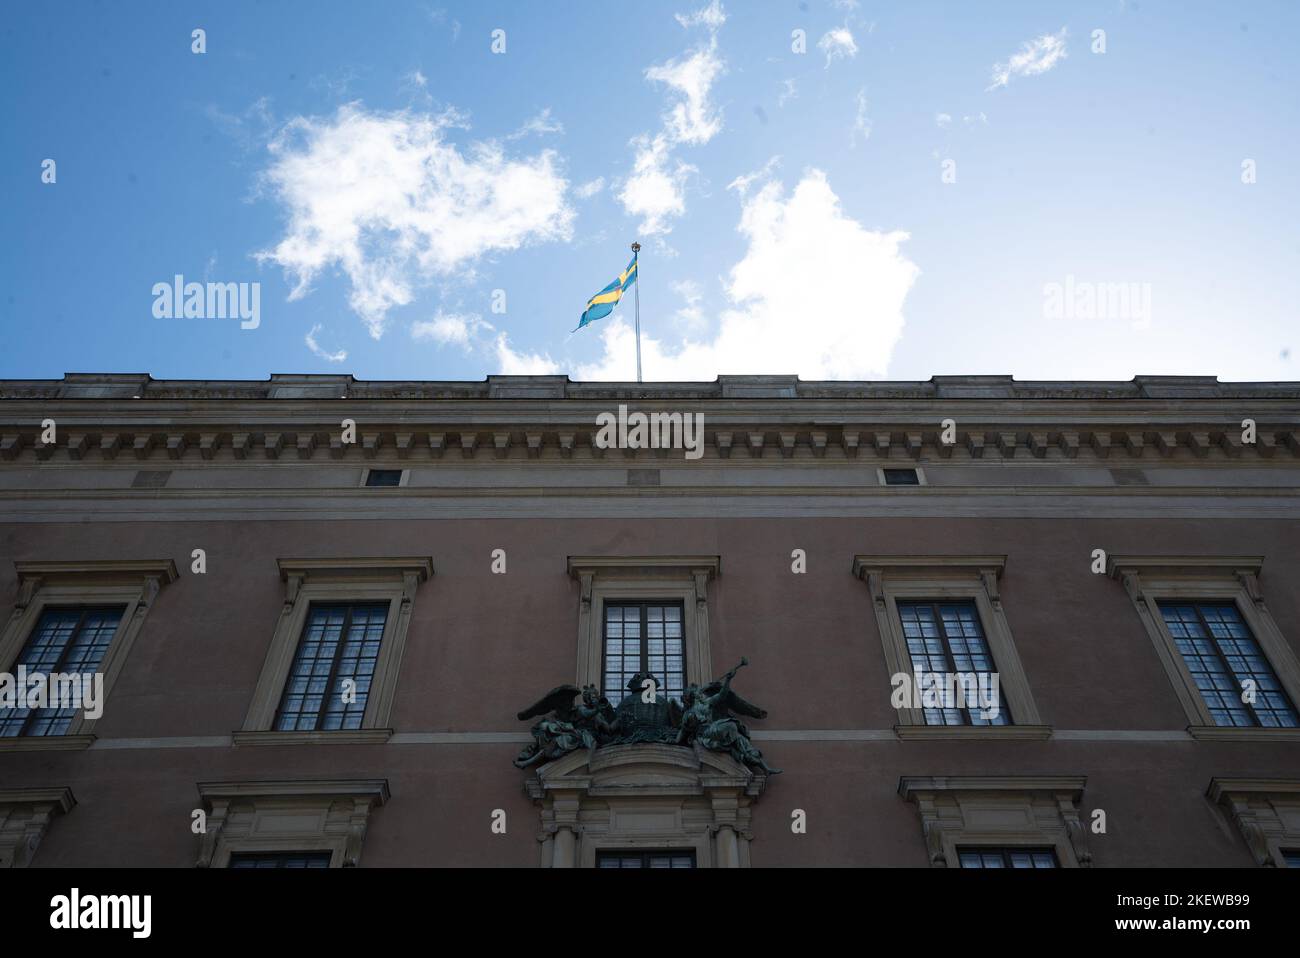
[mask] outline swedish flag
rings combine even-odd
[[[592,322],[603,318],[611,313],[625,291],[637,281],[637,254],[635,254],[625,270],[613,281],[590,299],[575,332]]]

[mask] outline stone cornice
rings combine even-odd
[[[1129,381],[1018,381],[1006,375],[936,376],[927,381],[805,381],[789,375],[725,375],[711,382],[574,382],[566,376],[490,376],[482,381],[364,381],[347,374],[274,374],[267,380],[156,380],[147,374],[69,373],[60,380],[0,380],[0,400],[43,399],[239,400],[366,399],[389,400],[544,399],[644,401],[694,399],[815,399],[954,400],[981,399],[1153,400],[1300,399],[1300,382],[1223,383],[1213,376],[1137,376]]]
[[[145,461],[295,462],[314,458],[353,461],[569,460],[681,458],[681,452],[667,449],[607,450],[596,448],[597,416],[625,403],[631,411],[704,414],[704,458],[742,463],[757,459],[1005,461],[1105,460],[1118,468],[1130,461],[1291,461],[1300,456],[1300,383],[1221,383],[1209,377],[1138,377],[1127,383],[1016,382],[1007,376],[935,377],[924,383],[810,382],[782,376],[724,376],[711,383],[575,383],[561,376],[493,376],[482,382],[360,382],[349,376],[274,376],[266,382],[162,381],[145,376],[72,374],[59,381],[0,381],[0,466],[6,462]],[[50,418],[58,424],[54,443],[43,443],[41,423]],[[1256,442],[1242,443],[1242,420],[1255,421]],[[356,422],[355,442],[341,441],[343,419]],[[952,442],[943,441],[945,419],[954,420]]]

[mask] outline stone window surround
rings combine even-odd
[[[1212,779],[1206,793],[1211,802],[1225,811],[1245,841],[1257,864],[1262,867],[1287,867],[1283,849],[1300,847],[1300,780],[1266,779],[1226,779],[1217,777]]]
[[[1015,724],[1003,726],[944,726],[926,725],[922,708],[897,709],[899,722],[894,729],[900,739],[1003,739],[1040,740],[1051,737],[1051,729],[1043,724],[1018,655],[997,587],[1006,562],[1006,556],[884,556],[856,555],[852,567],[854,575],[868,584],[889,674],[913,673],[898,607],[899,599],[974,600],[999,677],[999,683]]]
[[[67,814],[76,803],[69,787],[46,788],[12,787],[0,787],[0,869],[25,867],[29,865],[47,830],[54,814]]]
[[[958,846],[1053,847],[1060,867],[1091,867],[1092,857],[1087,844],[1088,830],[1080,816],[1079,804],[1086,781],[1085,777],[1009,776],[964,776],[956,777],[901,777],[898,794],[918,807],[931,867],[959,867]]]
[[[103,696],[106,704],[148,613],[161,589],[178,578],[178,572],[173,560],[94,560],[14,561],[19,588],[12,613],[0,637],[0,668],[11,671],[46,608],[98,605],[123,606],[123,615],[97,670],[103,675]],[[94,729],[99,720],[86,718],[84,711],[74,716],[65,734],[53,736],[0,736],[0,751],[19,751],[87,748],[95,740]]]
[[[607,601],[660,599],[681,601],[683,606],[683,635],[687,683],[705,684],[713,679],[709,631],[708,583],[720,573],[720,556],[615,556],[593,557],[569,556],[567,564],[568,574],[579,582],[581,602],[578,621],[576,684],[602,686],[604,605]]]
[[[279,559],[278,563],[286,597],[242,729],[232,734],[235,745],[332,743],[355,744],[385,742],[391,737],[390,716],[417,588],[433,575],[432,559],[425,557],[362,557],[317,559]],[[277,731],[272,726],[304,628],[308,610],[313,603],[388,601],[389,609],[361,730]]]
[[[1266,740],[1300,741],[1300,729],[1216,726],[1209,711],[1174,642],[1157,604],[1162,600],[1228,600],[1234,602],[1294,706],[1300,707],[1300,664],[1266,607],[1259,580],[1264,558],[1239,556],[1135,556],[1113,555],[1108,557],[1108,574],[1123,583],[1188,718],[1187,731],[1196,739],[1217,741]]]
[[[525,789],[540,809],[541,867],[595,867],[598,852],[613,850],[694,850],[697,868],[749,867],[752,806],[766,787],[767,775],[748,769],[723,754],[662,744],[642,744],[630,746],[609,746],[595,751],[577,750],[543,767],[525,782]]]
[[[198,789],[203,808],[207,812],[206,829],[201,836],[196,867],[226,868],[233,853],[330,851],[330,868],[357,867],[372,808],[386,804],[391,795],[387,779],[367,780],[287,781],[200,783]]]

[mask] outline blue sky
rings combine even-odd
[[[630,297],[609,318],[570,336],[586,300],[621,271],[639,238],[646,379],[710,378],[719,373],[796,373],[806,378],[925,379],[934,374],[1011,374],[1023,379],[1126,379],[1137,373],[1217,375],[1226,380],[1300,379],[1297,142],[1300,71],[1293,53],[1300,8],[1292,3],[1034,2],[993,4],[828,2],[422,3],[69,3],[6,5],[0,66],[6,121],[0,128],[3,227],[0,377],[58,377],[68,371],[148,372],[159,378],[263,378],[272,372],[349,372],[366,379],[478,379],[489,373],[560,372],[587,379],[633,378]],[[258,328],[219,318],[156,318],[153,287],[181,273],[187,281],[261,284]],[[192,52],[194,29],[206,31],[206,53]],[[55,182],[43,182],[43,160],[55,160]]]

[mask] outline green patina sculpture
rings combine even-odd
[[[746,701],[731,689],[731,683],[738,671],[749,663],[743,657],[739,665],[717,680],[702,686],[692,684],[685,690],[682,704],[658,692],[659,683],[650,672],[639,672],[627,682],[627,692],[615,710],[594,685],[556,687],[534,705],[518,713],[520,721],[542,716],[530,729],[534,739],[513,762],[519,768],[553,760],[579,748],[593,749],[607,745],[657,743],[693,746],[726,753],[739,762],[774,775],[781,771],[768,765],[750,739],[749,730],[732,712],[754,718],[766,718],[766,711]]]

